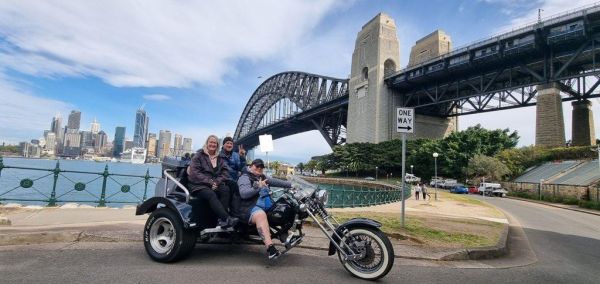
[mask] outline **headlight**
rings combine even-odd
[[[328,199],[328,192],[325,190],[319,190],[316,194],[316,199],[322,203],[323,205],[327,205]]]

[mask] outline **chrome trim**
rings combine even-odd
[[[164,172],[163,172],[166,178],[172,181],[185,192],[186,196],[186,203],[189,203],[190,195],[189,190],[178,181],[172,176],[168,173],[170,171],[168,170],[164,170]],[[167,194],[167,182],[165,182],[165,198]]]

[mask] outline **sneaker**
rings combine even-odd
[[[281,254],[277,248],[273,245],[270,245],[267,249],[268,258],[269,260],[274,259],[280,256]]]
[[[217,226],[222,227],[220,228],[224,229],[235,226],[238,223],[239,219],[234,217],[229,217],[225,219],[219,219],[218,222]]]

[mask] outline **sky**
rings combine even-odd
[[[286,71],[300,71],[340,78],[348,78],[355,39],[362,26],[382,11],[395,19],[400,46],[400,68],[406,66],[411,48],[417,40],[437,29],[441,29],[451,36],[453,47],[459,47],[537,20],[538,9],[542,9],[542,18],[590,4],[595,1],[569,0],[497,0],[431,1],[316,0],[192,1],[142,1],[116,0],[94,1],[60,1],[0,0],[0,143],[14,144],[40,138],[58,112],[65,122],[69,112],[74,109],[82,112],[81,129],[88,130],[95,117],[112,140],[116,126],[126,126],[126,137],[132,140],[136,109],[143,105],[150,118],[149,129],[153,134],[164,128],[193,139],[195,149],[200,148],[208,134],[223,136],[234,132],[247,101],[258,86],[271,75]],[[462,116],[458,119],[460,130],[478,124],[490,129],[507,128],[519,131],[521,146],[535,143],[535,106],[490,113]],[[330,153],[331,149],[316,130],[275,140],[270,158],[293,163],[308,161],[312,156]],[[563,106],[566,139],[571,137],[571,106],[567,102]],[[596,133],[600,133],[600,101],[593,101]],[[256,157],[264,155],[256,150]]]

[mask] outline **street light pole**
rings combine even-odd
[[[414,174],[413,169],[413,165],[409,166],[411,167],[411,174]]]
[[[437,189],[438,185],[437,168],[437,157],[440,155],[436,152],[434,152],[433,155],[434,159],[434,163],[435,179],[435,199],[437,202]]]
[[[375,176],[375,180],[379,179],[378,178],[378,166],[376,166],[375,169],[376,169]]]

